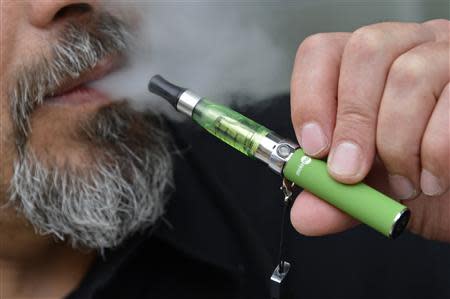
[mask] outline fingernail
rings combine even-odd
[[[330,170],[334,173],[341,176],[349,177],[354,176],[360,171],[362,160],[361,154],[361,150],[359,146],[351,142],[344,142],[338,145],[331,154],[329,164]]]
[[[403,176],[397,175],[389,175],[389,180],[391,188],[395,195],[396,195],[397,199],[404,200],[414,198],[417,193],[417,192],[412,182],[407,178]]]
[[[444,190],[443,189],[440,185],[439,179],[435,176],[429,171],[425,169],[423,169],[421,175],[421,188],[423,193],[429,196],[435,196],[440,195],[442,194]]]
[[[310,155],[314,155],[318,154],[326,148],[328,144],[326,137],[321,128],[317,123],[312,122],[304,125],[301,132],[301,139],[300,137],[302,147],[306,154]]]

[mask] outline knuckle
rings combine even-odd
[[[354,32],[351,37],[347,46],[347,50],[353,55],[362,59],[367,59],[376,55],[382,54],[386,44],[386,33],[375,25],[363,27]]]
[[[405,89],[410,88],[414,88],[420,85],[423,81],[423,76],[426,71],[427,67],[427,63],[425,59],[416,53],[408,53],[404,54],[395,60],[390,69],[388,81],[395,87]]]
[[[338,118],[341,123],[345,123],[348,127],[357,128],[369,128],[373,125],[373,121],[374,117],[365,107],[364,109],[358,105],[350,105],[349,104],[340,106]]]
[[[312,54],[310,53],[315,53],[320,49],[325,49],[333,45],[331,37],[332,33],[317,33],[306,38],[301,44],[298,49],[297,53],[297,57]]]
[[[373,120],[371,116],[366,112],[362,112],[354,107],[342,108],[337,117],[336,124],[336,128],[334,134],[335,140],[340,139],[349,139],[354,141],[359,144],[362,148],[366,148],[370,144],[375,142],[374,138],[372,137],[375,132],[375,125]]]
[[[427,21],[421,24],[428,25],[434,25],[441,26],[439,25],[446,26],[450,26],[450,20],[445,19],[441,18],[442,19],[436,19],[428,21]]]
[[[438,28],[442,28],[442,29],[446,30],[450,29],[450,20],[440,18],[442,19],[435,19],[427,21],[422,23],[423,26],[434,26]]]
[[[440,41],[438,40],[448,41],[450,38],[450,20],[442,19],[437,19],[429,21],[428,21],[421,24],[423,28],[424,28],[430,31],[434,36],[435,40]]]

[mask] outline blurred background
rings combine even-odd
[[[261,0],[245,1],[191,1],[130,1],[125,4],[135,3],[144,20],[141,35],[138,40],[139,48],[138,53],[133,53],[135,81],[140,83],[139,77],[147,77],[149,73],[160,73],[205,95],[224,101],[230,92],[247,93],[254,99],[266,98],[278,93],[288,92],[292,67],[298,45],[309,35],[321,32],[352,31],[362,26],[374,23],[388,21],[399,21],[420,22],[436,18],[449,18],[449,2],[437,0],[406,0],[374,1],[328,0],[268,1]]]

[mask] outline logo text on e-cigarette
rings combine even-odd
[[[311,158],[307,156],[303,156],[300,160],[300,163],[297,169],[296,174],[298,176],[300,175],[306,165],[310,164],[312,161],[312,159]]]

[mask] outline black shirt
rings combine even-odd
[[[159,299],[203,298],[208,299],[269,298],[269,279],[277,263],[279,232],[283,203],[283,196],[280,190],[281,180],[265,166],[238,153],[191,123],[170,123],[179,152],[175,156],[175,179],[176,191],[172,194],[166,215],[150,231],[133,236],[119,248],[107,251],[104,257],[98,258],[77,289],[66,299],[125,299],[140,298]],[[285,285],[286,298],[450,298],[450,244],[423,240],[419,237],[406,233],[395,241],[389,240],[363,225],[344,233],[323,237],[303,237],[288,224],[286,258],[293,264]],[[272,100],[241,108],[245,114],[282,135],[294,139],[290,118],[289,102],[287,97],[279,97]]]

